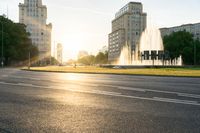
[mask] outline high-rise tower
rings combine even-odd
[[[58,43],[57,46],[57,59],[61,65],[63,62],[63,48],[62,44]]]
[[[32,44],[38,47],[39,53],[39,59],[41,60],[45,58],[49,58],[51,55],[51,38],[52,24],[46,24],[47,16],[47,7],[44,5],[42,5],[42,0],[24,0],[24,4],[19,3],[19,22],[24,24],[26,25],[26,29],[30,34],[30,39],[32,40]]]
[[[145,29],[147,24],[146,20],[147,14],[145,13],[143,13],[143,7],[142,3],[136,2],[130,2],[125,6],[118,12],[116,13],[115,18],[112,22],[112,33],[109,34],[109,56],[108,58],[109,62],[114,63],[116,63],[118,60],[120,56],[122,50],[125,45],[127,45],[128,48],[129,46],[129,53],[133,56],[137,54],[137,46],[139,45],[139,41],[142,33]],[[136,56],[134,57],[129,57],[132,58],[136,58]]]

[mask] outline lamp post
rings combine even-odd
[[[28,56],[29,60],[28,58],[29,62],[28,64],[28,68],[30,71],[31,63],[31,58],[30,60],[31,56],[30,51],[29,52],[29,58]]]
[[[2,49],[1,54],[1,65],[3,69],[4,63],[4,59],[3,55],[4,57],[3,51],[4,53],[3,48],[4,50],[3,37],[3,22],[1,22],[2,28],[2,47],[1,51]]]

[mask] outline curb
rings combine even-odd
[[[78,72],[64,71],[56,71],[42,70],[34,70],[22,69],[20,69],[24,71],[39,72],[44,72],[48,73],[46,72],[55,73],[68,73],[83,74],[97,74],[102,75],[100,74],[105,75],[105,74],[110,75],[120,75],[135,76],[142,76],[157,77],[171,77],[186,78],[200,78],[200,76],[180,76],[166,75],[160,75],[146,74],[130,74],[116,73],[107,73],[93,72]]]

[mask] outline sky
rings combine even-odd
[[[130,1],[128,0],[43,0],[43,4],[47,6],[48,12],[48,18],[47,22],[53,24],[52,39],[52,49],[54,49],[54,44],[58,43],[62,43],[64,47],[64,61],[72,58],[76,58],[79,50],[83,50],[87,51],[91,54],[96,54],[103,46],[108,45],[108,35],[111,31],[111,22],[114,18],[116,12]],[[163,27],[168,27],[180,25],[190,23],[195,23],[200,22],[200,0],[138,0],[135,2],[143,2],[144,12],[146,12],[149,20],[147,21],[160,28]],[[24,2],[24,0],[0,0],[0,15],[7,14],[7,8],[8,10],[8,15],[11,20],[18,22],[18,4]],[[54,55],[54,52],[51,53]]]

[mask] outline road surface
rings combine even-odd
[[[5,133],[15,132],[20,133],[34,132],[35,133],[45,132],[52,133],[73,132],[108,133],[112,132],[115,133],[119,132],[128,133],[200,133],[200,78],[187,78],[165,77],[141,76],[113,75],[95,74],[50,73],[22,71],[15,69],[0,69],[0,132]]]

